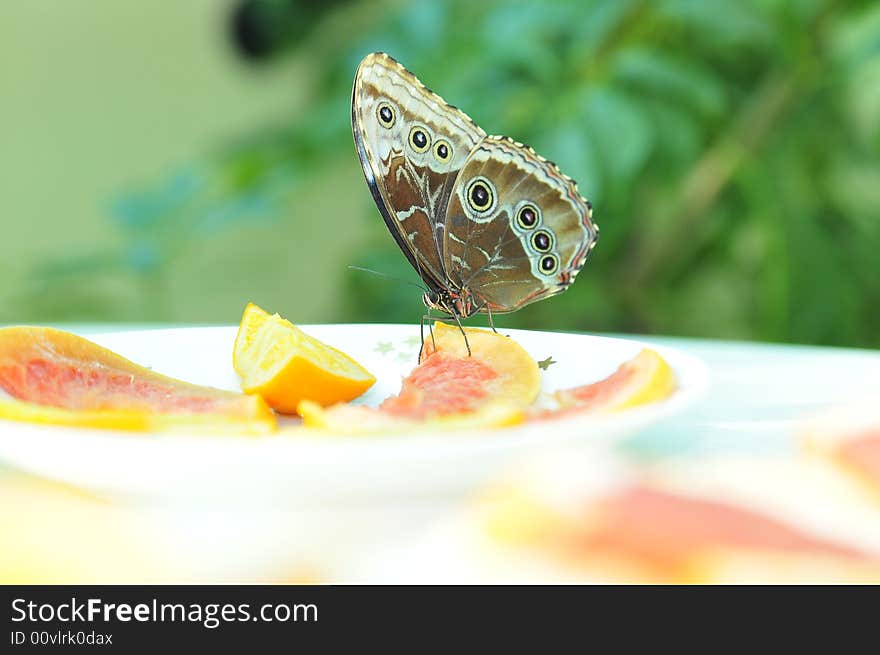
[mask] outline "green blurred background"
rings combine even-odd
[[[350,86],[357,63],[367,51],[386,50],[491,133],[509,134],[559,163],[592,201],[603,238],[569,292],[498,320],[504,326],[634,332],[880,347],[880,3],[812,0],[586,0],[550,2],[385,2],[286,0],[81,0],[49,3],[2,3],[0,15],[0,323],[93,321],[235,323],[249,299],[296,322],[417,322],[422,312],[417,289],[347,269],[356,264],[415,280],[372,203],[352,143],[349,118]]]

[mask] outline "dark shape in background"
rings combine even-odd
[[[230,37],[241,54],[249,60],[262,61],[277,56],[299,44],[320,19],[328,12],[341,6],[348,4],[349,0],[243,0],[233,7],[230,17]]]

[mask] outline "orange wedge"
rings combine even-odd
[[[271,315],[252,303],[245,308],[234,346],[233,365],[241,380],[242,388],[246,393],[259,395],[274,409],[283,413],[295,413],[300,402],[309,401],[322,405],[349,401],[361,395],[375,383],[375,377],[346,354],[308,335],[288,321],[277,315]]]

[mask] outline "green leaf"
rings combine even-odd
[[[701,124],[680,107],[662,100],[655,100],[644,104],[652,122],[656,156],[658,160],[665,163],[664,170],[660,174],[681,175],[683,165],[696,159],[699,155],[704,144],[704,138],[700,132]]]
[[[723,113],[727,105],[725,90],[721,80],[702,66],[697,60],[672,55],[653,49],[641,47],[624,50],[618,53],[612,67],[614,77],[619,83],[632,88],[634,92],[648,94],[686,103],[697,112],[706,116],[716,116]]]
[[[758,48],[765,47],[773,42],[774,34],[772,24],[756,4],[739,0],[666,0],[658,3],[657,12],[661,18],[675,22],[684,27],[689,41],[711,42],[714,50],[742,48],[748,46]]]
[[[650,125],[644,113],[636,102],[622,93],[609,88],[600,87],[588,91],[582,101],[585,128],[590,132],[592,142],[595,144],[603,169],[607,172],[609,181],[615,184],[627,184],[644,164],[651,150],[654,136]]]
[[[601,168],[598,162],[598,149],[588,136],[586,124],[582,120],[559,125],[538,141],[536,146],[539,152],[556,163],[563,172],[577,181],[581,193],[591,199],[594,204],[601,203],[603,184]]]

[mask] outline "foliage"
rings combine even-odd
[[[486,129],[529,143],[580,182],[602,230],[600,242],[576,284],[565,294],[503,318],[504,326],[642,332],[836,344],[880,346],[880,45],[880,7],[876,3],[811,0],[569,0],[524,2],[411,2],[359,2],[326,11],[304,39],[288,45],[284,57],[305,57],[316,67],[310,108],[282,125],[264,127],[150,193],[123,197],[115,213],[124,243],[122,252],[104,255],[105,267],[79,274],[105,276],[114,268],[147,281],[160,279],[170,262],[185,255],[194,242],[236,220],[253,220],[291,206],[299,188],[354,157],[348,114],[351,78],[361,56],[372,50],[388,51]],[[345,276],[346,313],[326,320],[411,322],[418,319],[417,292],[409,286],[353,272]],[[375,238],[341,267],[354,264],[411,279],[415,277],[385,230],[364,186],[348,191],[363,196],[363,215],[350,218],[375,223]],[[162,288],[147,282],[145,307],[161,307]]]

